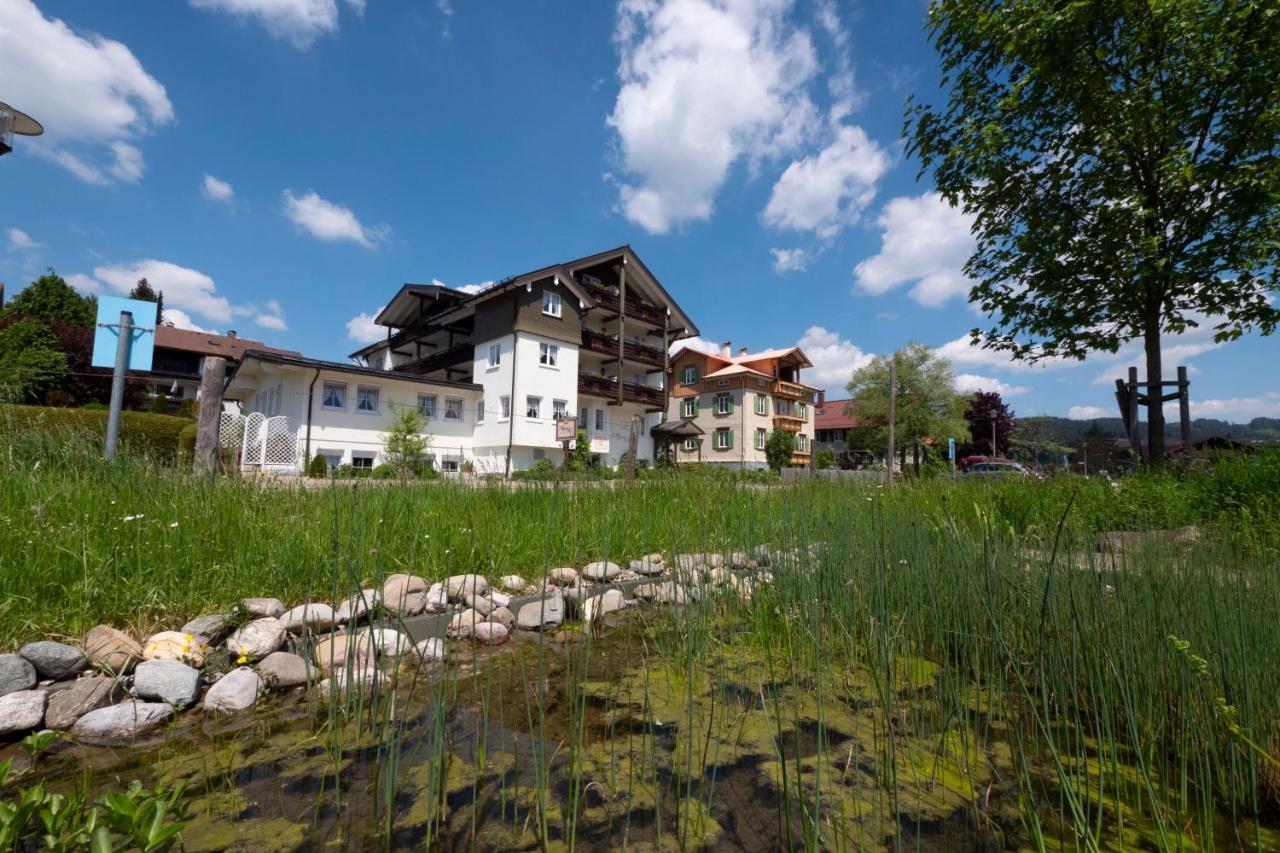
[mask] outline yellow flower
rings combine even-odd
[[[248,662],[247,656],[241,655],[236,662],[237,664],[242,665]]]

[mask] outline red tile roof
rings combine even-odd
[[[859,425],[858,417],[848,412],[853,401],[849,399],[826,399],[821,407],[815,407],[814,430],[830,430],[849,429]]]
[[[271,347],[260,341],[240,338],[234,334],[224,335],[189,330],[161,324],[156,330],[155,346],[164,348],[196,353],[202,355],[221,356],[237,362],[246,350],[257,350],[292,356],[302,355],[296,351]]]

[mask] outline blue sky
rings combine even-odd
[[[837,395],[853,367],[915,339],[951,357],[964,386],[1002,390],[1019,414],[1112,415],[1111,380],[1137,359],[1137,350],[1036,370],[967,346],[966,332],[982,320],[966,305],[962,264],[970,246],[966,218],[935,197],[899,141],[905,98],[936,96],[937,64],[924,38],[924,3],[837,2],[833,0],[532,0],[497,4],[439,0],[182,0],[126,4],[65,0],[0,0],[0,98],[38,117],[48,130],[0,161],[0,278],[13,291],[51,265],[82,289],[115,294],[143,275],[165,292],[172,319],[193,327],[238,333],[339,360],[375,333],[366,320],[406,281],[472,285],[629,242],[699,324],[705,341],[760,348],[800,343],[816,366],[807,379]],[[1165,363],[1191,365],[1195,414],[1233,419],[1280,414],[1280,383],[1258,366],[1275,363],[1277,341],[1252,337],[1223,347],[1197,332],[1170,340]]]

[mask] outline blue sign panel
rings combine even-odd
[[[92,361],[93,367],[114,368],[119,337],[120,316],[122,311],[132,311],[134,328],[132,336],[128,366],[130,370],[149,371],[152,367],[154,346],[157,304],[152,302],[115,297],[99,297]]]
[[[948,460],[954,461],[956,457],[956,443],[954,438],[948,438]]]

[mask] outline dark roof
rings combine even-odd
[[[859,426],[860,422],[856,415],[850,412],[853,403],[852,399],[826,399],[821,407],[815,407],[814,424],[815,430],[826,430],[849,429]]]
[[[209,356],[219,356],[233,360],[241,358],[245,352],[254,351],[301,357],[300,352],[271,347],[261,341],[240,338],[233,333],[228,335],[184,329],[169,325],[161,325],[155,329],[155,347],[196,353]]]
[[[664,436],[670,438],[685,438],[703,435],[704,431],[691,419],[679,419],[681,420],[666,421],[653,426],[650,431],[651,436]]]
[[[278,353],[250,350],[244,354],[224,383],[229,386],[241,366],[249,360],[253,360],[277,364],[366,376],[387,380],[415,382],[420,384],[453,387],[466,390],[483,390],[483,386],[474,383],[429,379],[418,375],[358,366],[347,363],[328,361],[297,356],[282,355]]]

